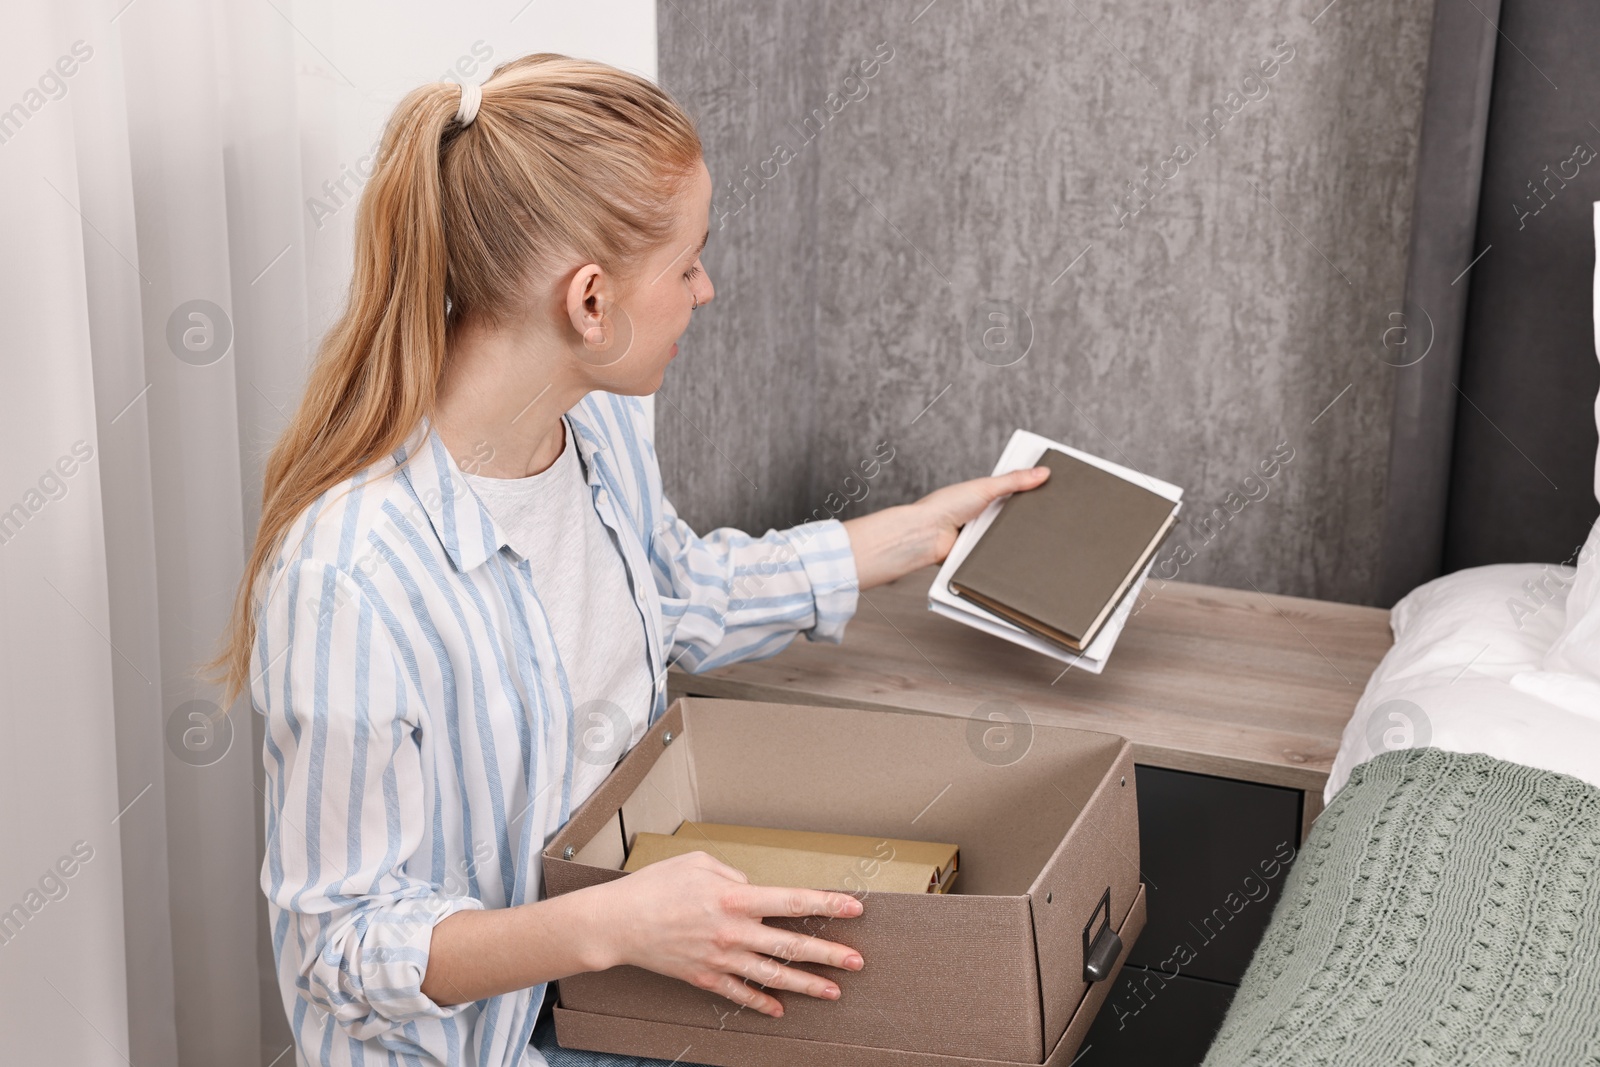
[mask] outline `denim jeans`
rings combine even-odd
[[[542,1053],[550,1067],[670,1067],[704,1067],[684,1060],[670,1061],[657,1059],[615,1055],[598,1052],[563,1048],[557,1044],[553,1016],[543,1015],[539,1020],[532,1034],[531,1045]]]

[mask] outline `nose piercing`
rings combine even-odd
[[[698,306],[697,297],[692,297],[692,303],[691,310],[696,310]]]

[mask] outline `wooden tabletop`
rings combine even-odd
[[[1178,582],[1149,580],[1101,675],[1087,673],[935,614],[927,609],[927,592],[937,568],[931,567],[865,592],[839,646],[796,639],[777,657],[694,675],[673,668],[669,692],[768,701],[907,710],[982,718],[982,705],[996,700],[1016,703],[1033,722],[1118,733],[1134,743],[1136,762],[1307,790],[1316,807],[1344,728],[1371,672],[1392,643],[1385,609]]]

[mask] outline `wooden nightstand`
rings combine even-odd
[[[936,567],[865,592],[840,646],[796,640],[777,657],[695,675],[673,669],[668,693],[899,710],[1057,725],[1117,733],[1134,742],[1139,797],[1141,866],[1148,889],[1149,922],[1087,1042],[1081,1067],[1150,1062],[1176,1067],[1199,1062],[1264,929],[1291,858],[1322,806],[1321,795],[1345,725],[1372,671],[1391,644],[1387,610],[1180,582],[1149,581],[1102,675],[1088,674],[929,612],[926,594]]]

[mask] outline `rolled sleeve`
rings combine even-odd
[[[468,1003],[441,1006],[421,993],[434,925],[458,911],[483,908],[460,877],[419,878],[407,869],[426,832],[419,698],[404,669],[393,637],[354,577],[325,562],[306,559],[292,562],[274,583],[261,617],[258,651],[265,653],[256,684],[257,707],[266,718],[267,837],[261,884],[282,935],[273,938],[281,972],[292,972],[298,992],[311,1006],[334,1018],[351,1037],[366,1041],[422,1018],[444,1018],[461,1012]]]
[[[428,893],[347,909],[324,929],[321,917],[296,914],[295,921],[308,946],[316,948],[315,962],[302,970],[304,993],[310,1003],[334,1017],[352,1036],[363,1040],[417,1019],[450,1017],[464,1010],[466,1002],[443,1007],[420,991],[427,968],[433,928],[443,919],[461,910],[482,910],[483,903],[473,898]]]
[[[835,518],[802,524],[784,532],[796,549],[813,593],[815,620],[812,626],[802,632],[808,640],[840,644],[847,623],[858,607],[859,585],[855,559],[848,534],[842,522]]]
[[[777,654],[802,632],[811,640],[839,643],[857,600],[857,573],[847,532],[838,520],[811,522],[784,531],[772,530],[759,539],[732,528],[720,528],[702,536],[693,532],[664,497],[660,502],[662,520],[653,527],[649,554],[671,644],[671,660],[694,674],[737,662],[763,659]]]

